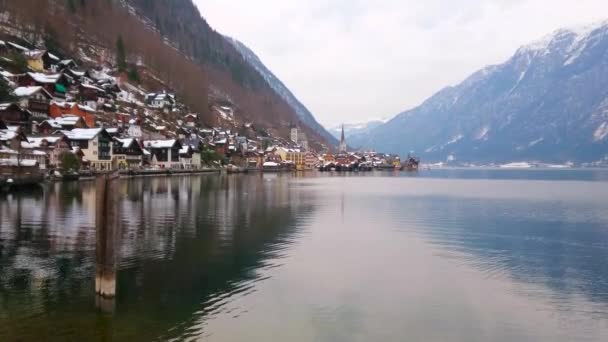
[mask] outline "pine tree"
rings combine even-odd
[[[126,58],[126,53],[125,46],[123,41],[122,36],[119,35],[119,36],[116,43],[116,58],[117,66],[119,71],[122,72],[126,71],[127,67]]]
[[[140,79],[138,71],[136,67],[132,65],[129,69],[128,74],[128,79],[132,81],[138,83],[140,82]]]

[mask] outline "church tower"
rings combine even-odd
[[[342,125],[341,139],[339,147],[339,153],[346,153],[347,151],[347,147],[345,137],[344,129],[344,125]]]

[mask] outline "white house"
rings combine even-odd
[[[180,169],[182,165],[180,161],[180,151],[183,147],[177,139],[173,139],[171,140],[149,140],[143,142],[144,148],[149,151],[151,155],[150,165],[165,169]]]
[[[84,129],[78,128],[71,131],[62,131],[61,133],[67,137],[72,147],[77,147],[83,152],[85,160],[89,162],[92,170],[112,170],[112,138],[104,128],[96,128]]]

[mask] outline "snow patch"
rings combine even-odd
[[[478,133],[475,137],[476,140],[487,140],[487,137],[490,130],[489,126],[484,126]]]
[[[447,142],[445,146],[453,144],[463,139],[465,137],[461,134],[459,134],[453,138],[449,141]]]
[[[526,162],[513,162],[515,163],[511,163],[500,165],[500,168],[509,169],[525,169],[532,168],[532,165]]]
[[[528,147],[532,147],[542,142],[543,140],[544,142],[544,138],[539,138],[539,139],[532,141],[528,144]]]
[[[597,128],[593,134],[594,140],[595,142],[603,140],[608,136],[608,122],[604,122]]]

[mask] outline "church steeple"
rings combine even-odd
[[[347,152],[347,147],[345,137],[344,128],[344,124],[342,124],[341,139],[339,147],[339,151],[340,153],[344,153]]]

